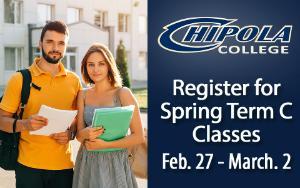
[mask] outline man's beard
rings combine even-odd
[[[52,51],[48,53],[56,53],[60,54],[60,57],[56,59],[52,58],[46,54],[43,48],[42,49],[42,54],[43,58],[49,63],[52,64],[56,64],[63,58],[60,52],[56,51]]]

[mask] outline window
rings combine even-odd
[[[65,54],[64,59],[63,57],[62,61],[65,67],[66,68],[74,72],[76,72],[76,48],[72,47],[68,47]]]
[[[140,69],[144,69],[147,68],[147,52],[145,52],[141,51],[140,53],[139,51],[138,62],[139,60],[138,65],[138,66]]]
[[[41,55],[41,49],[40,51],[39,47],[33,47],[32,51],[33,53],[33,58],[40,57],[41,57],[42,53]]]
[[[118,31],[121,32],[128,32],[129,30],[129,15],[123,14],[119,14],[118,19]]]
[[[138,21],[139,19],[138,23],[139,22],[138,28],[139,26],[138,30],[139,28],[139,33],[141,34],[145,34],[147,30],[147,21],[145,16],[139,16]]]
[[[95,11],[94,22],[94,24],[103,29],[107,24],[107,12],[105,11]]]
[[[81,12],[80,9],[76,8],[67,8],[67,23],[72,23],[80,21],[81,18],[80,17]]]
[[[21,69],[23,65],[23,62],[22,62],[24,58],[23,57],[23,50],[22,48],[6,47],[5,48],[5,70],[8,71],[15,71]]]
[[[20,0],[4,0],[4,19],[5,23],[20,23],[22,22],[23,6],[23,2]]]
[[[43,4],[39,4],[37,5],[38,21],[40,23],[45,23],[50,20],[52,20],[53,17],[54,19],[53,12],[53,6],[51,5]]]

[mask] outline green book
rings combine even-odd
[[[92,123],[92,127],[99,127],[103,126],[105,128],[105,132],[97,138],[103,139],[105,141],[112,141],[120,139],[125,137],[127,134],[130,124],[135,106],[133,105],[129,105],[131,106],[117,107],[107,108],[103,108],[95,109]],[[92,150],[95,151],[104,152],[122,150],[122,148],[110,148],[108,149],[96,150]]]

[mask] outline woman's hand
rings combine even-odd
[[[104,149],[108,148],[108,142],[105,141],[101,139],[95,139],[91,141],[87,140],[86,140],[84,144],[86,148],[88,151],[91,150],[97,150]]]
[[[102,134],[103,134],[105,129],[102,127],[92,128],[94,127],[87,127],[81,130],[80,131],[81,134],[84,139],[91,141],[95,140],[96,138]]]

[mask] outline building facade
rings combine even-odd
[[[40,55],[40,51],[38,48],[40,33],[43,26],[48,20],[61,20],[68,24],[70,32],[70,39],[65,57],[63,61],[66,67],[80,75],[80,66],[81,60],[90,45],[94,42],[99,42],[108,45],[115,56],[116,50],[121,40],[122,40],[127,52],[128,69],[131,80],[147,81],[147,0],[48,0],[0,0],[0,85],[5,85],[11,74],[21,68],[26,67],[31,64],[34,57]]]

